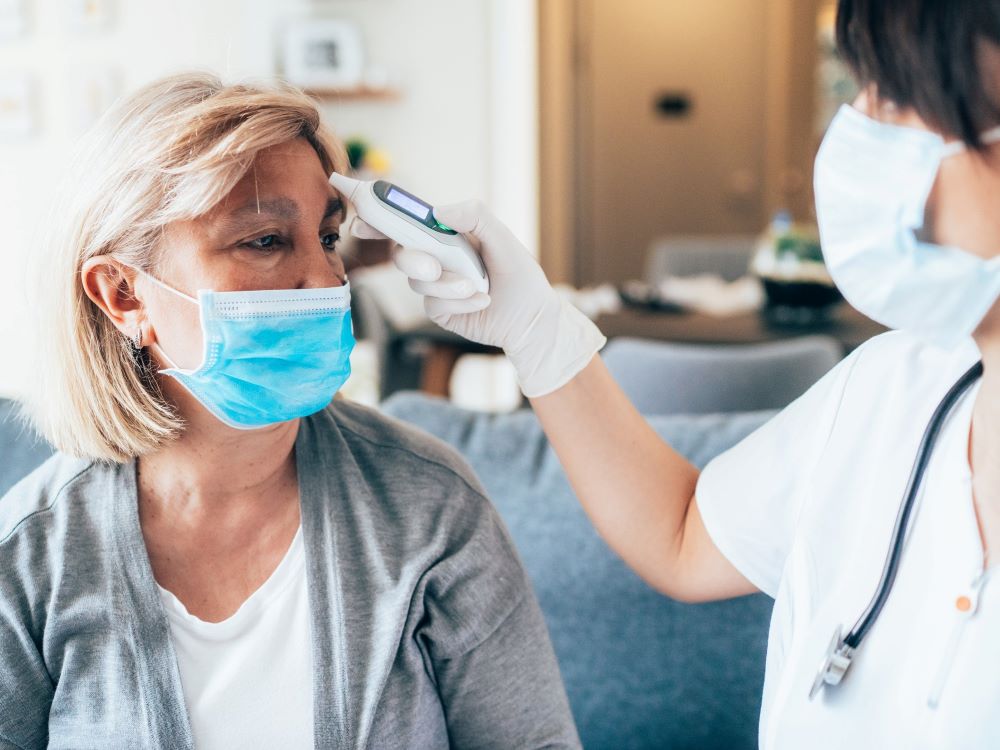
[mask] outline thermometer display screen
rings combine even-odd
[[[385,180],[376,180],[372,185],[372,191],[376,197],[394,211],[405,215],[407,219],[418,223],[437,234],[453,236],[457,234],[456,231],[438,222],[434,216],[432,206],[405,190]]]
[[[388,190],[386,197],[393,205],[407,213],[422,221],[426,221],[429,217],[433,208],[425,204],[394,186]]]

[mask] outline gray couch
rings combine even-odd
[[[547,621],[584,746],[594,750],[662,748],[699,750],[755,748],[771,600],[762,595],[700,606],[675,603],[647,588],[601,541],[580,509],[532,413],[525,411],[499,417],[464,411],[445,402],[414,394],[399,394],[383,405],[387,413],[416,425],[454,445],[475,468],[507,524],[525,562]],[[649,422],[680,452],[700,466],[756,428],[770,413],[653,417]],[[0,495],[49,454],[48,448],[8,418],[11,404],[0,401]]]
[[[50,447],[17,418],[16,404],[10,400],[0,399],[0,498],[4,495],[11,486],[50,456],[52,452]]]
[[[506,522],[528,570],[547,621],[584,747],[590,750],[670,749],[675,750],[735,750],[757,748],[757,728],[771,600],[762,594],[713,604],[689,605],[671,601],[650,589],[619,560],[596,534],[576,500],[532,412],[493,416],[461,410],[443,401],[416,394],[398,394],[384,403],[385,412],[418,426],[456,447],[471,463]],[[700,467],[763,423],[773,412],[743,414],[649,417],[650,424],[676,449]]]

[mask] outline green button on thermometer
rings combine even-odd
[[[352,203],[358,216],[372,227],[403,246],[424,251],[432,255],[440,262],[443,269],[472,280],[478,292],[489,292],[489,280],[482,260],[465,237],[435,219],[432,206],[401,188],[385,180],[361,181],[333,172],[329,182]]]

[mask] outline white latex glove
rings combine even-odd
[[[410,286],[418,293],[424,295],[427,314],[437,324],[470,340],[503,349],[515,368],[522,391],[529,398],[545,395],[563,386],[583,369],[606,342],[605,337],[585,315],[555,293],[537,262],[510,230],[480,202],[467,202],[434,208],[435,219],[466,235],[482,255],[490,280],[490,295],[476,292],[471,283],[458,275],[443,271],[438,260],[426,252],[402,247],[394,255],[397,267],[410,278]],[[359,219],[355,219],[351,231],[361,238],[376,238],[384,236]]]

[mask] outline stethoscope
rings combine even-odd
[[[811,700],[826,686],[835,686],[841,683],[859,647],[880,614],[892,589],[897,574],[910,519],[928,463],[943,425],[961,398],[983,374],[983,364],[979,362],[967,371],[948,392],[935,411],[924,433],[895,524],[891,545],[876,592],[868,606],[846,637],[842,637],[842,625],[836,628],[809,694]]]

